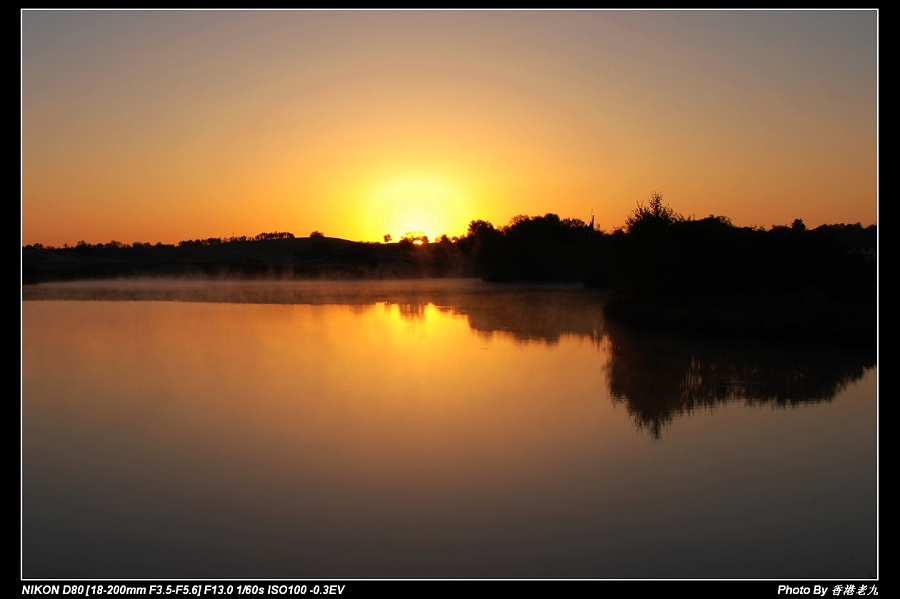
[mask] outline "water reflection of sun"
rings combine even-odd
[[[379,187],[370,195],[367,227],[379,227],[372,235],[378,237],[389,233],[395,241],[407,234],[411,237],[427,236],[431,241],[443,234],[456,235],[464,232],[466,217],[463,198],[459,190],[440,178],[425,176],[392,179]]]

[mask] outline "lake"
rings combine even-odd
[[[602,295],[575,287],[497,286],[470,280],[337,282],[133,281],[26,285],[22,305],[22,575],[27,578],[630,578],[868,579],[878,577],[878,400],[875,350],[685,337],[633,331],[603,320]]]

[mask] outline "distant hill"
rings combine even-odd
[[[83,245],[66,248],[46,248],[39,246],[25,246],[22,250],[22,284],[64,280],[108,278],[126,276],[193,276],[331,278],[375,278],[441,276],[472,274],[466,273],[461,260],[452,258],[444,252],[450,244],[428,244],[420,247],[405,243],[387,244],[355,242],[338,238],[318,236],[310,237],[220,242],[187,241],[177,245],[155,244],[136,244],[132,246],[117,246],[109,244]]]

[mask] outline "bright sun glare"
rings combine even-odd
[[[442,234],[455,235],[461,233],[454,229],[459,227],[459,222],[465,222],[462,197],[458,190],[440,178],[424,176],[398,178],[390,181],[377,188],[370,198],[370,224],[380,226],[380,232],[375,235],[391,234],[394,240],[398,240],[406,233],[424,234],[432,241]]]

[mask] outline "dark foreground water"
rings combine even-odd
[[[602,297],[574,288],[497,287],[467,280],[390,283],[188,282],[145,281],[26,286],[22,308],[22,574],[29,578],[799,578],[867,579],[878,576],[877,379],[874,352],[819,346],[776,346],[635,333],[602,321]]]

